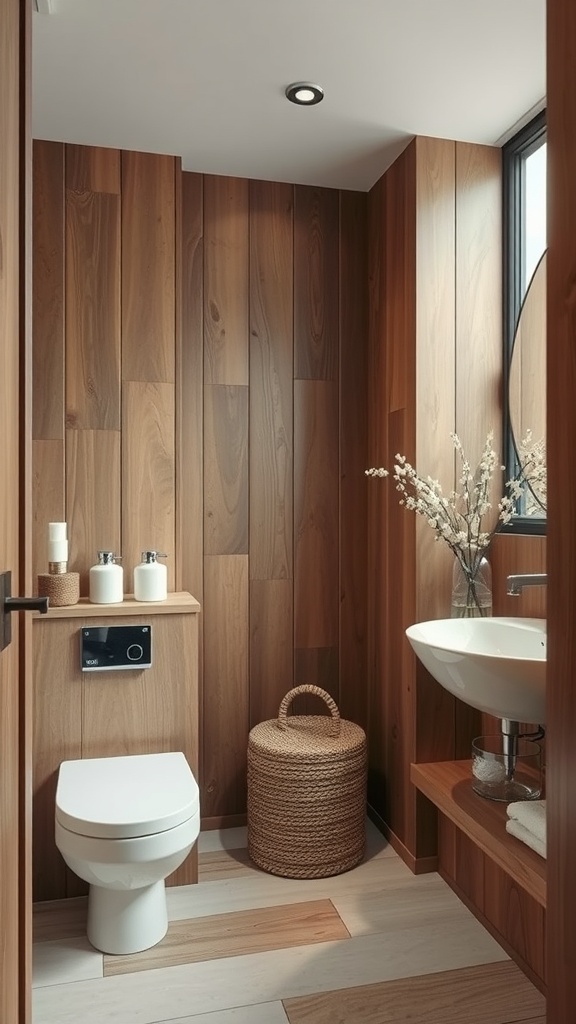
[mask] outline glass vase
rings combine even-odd
[[[451,613],[451,618],[460,618],[492,616],[492,573],[490,564],[485,556],[478,557],[473,554],[464,567],[459,559],[455,558],[453,567]]]

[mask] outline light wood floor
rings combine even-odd
[[[85,940],[85,899],[35,907],[34,986],[33,1024],[363,1024],[545,1024],[545,1000],[436,874],[413,876],[373,827],[368,823],[368,854],[359,868],[333,878],[301,881],[278,878],[256,869],[247,858],[245,829],[200,835],[200,884],[168,889],[170,926],[166,938],[153,949],[127,957],[102,956]]]

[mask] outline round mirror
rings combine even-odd
[[[519,315],[514,339],[509,376],[509,412],[514,444],[520,465],[524,470],[532,493],[526,497],[526,514],[545,516],[546,508],[545,454],[546,438],[546,253],[544,253],[533,274]]]

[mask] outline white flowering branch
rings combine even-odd
[[[513,518],[516,503],[522,494],[523,473],[505,484],[506,492],[498,504],[498,517],[492,529],[483,529],[483,520],[492,507],[490,497],[494,475],[498,462],[493,445],[493,432],[489,431],[480,460],[474,472],[465,456],[461,442],[455,433],[450,435],[461,463],[460,482],[461,490],[444,495],[440,483],[429,476],[420,476],[403,455],[397,454],[393,475],[400,498],[400,504],[422,516],[434,530],[437,540],[442,540],[450,547],[468,577],[474,577],[485,553],[498,529]],[[372,477],[384,477],[390,475],[385,468],[370,468],[365,474]]]
[[[539,514],[542,510],[546,511],[547,505],[547,477],[546,454],[546,444],[544,438],[534,441],[531,430],[528,430],[518,447],[518,453],[522,468],[522,478],[528,484],[530,491],[526,497],[526,513],[531,514]]]

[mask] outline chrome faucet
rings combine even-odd
[[[535,574],[525,574],[509,575],[507,578],[507,594],[513,596],[519,596],[524,587],[537,586],[542,586],[547,584],[547,573],[537,573]]]

